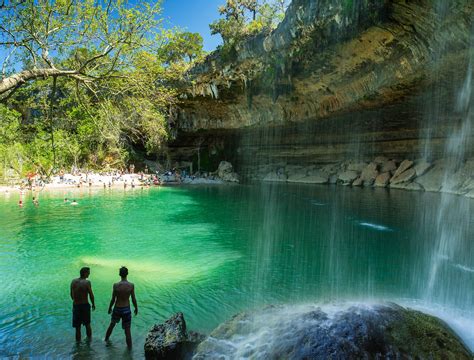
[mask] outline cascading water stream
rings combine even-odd
[[[447,272],[446,267],[455,267],[460,271],[474,273],[474,263],[472,257],[466,256],[470,254],[465,244],[468,240],[466,236],[468,232],[471,219],[471,215],[468,202],[462,202],[451,195],[443,192],[440,201],[436,216],[437,222],[434,251],[432,257],[426,295],[430,301],[447,304],[451,302],[449,298],[454,295],[458,296],[467,308],[472,304],[472,294],[463,292],[461,283],[457,284],[462,288],[453,289],[447,281]],[[472,126],[474,109],[472,87],[474,46],[471,46],[471,53],[465,78],[457,97],[455,112],[461,115],[461,122],[455,130],[448,136],[445,148],[445,169],[442,190],[450,191],[453,187],[453,177],[465,165],[466,154],[471,148]],[[462,260],[462,263],[452,263],[454,259]]]

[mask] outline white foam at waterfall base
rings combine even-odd
[[[323,304],[306,304],[279,306],[254,313],[250,318],[245,317],[240,320],[236,330],[229,338],[219,339],[210,337],[206,340],[212,346],[212,358],[238,359],[249,358],[261,359],[266,358],[270,352],[286,341],[292,342],[294,340],[291,334],[296,334],[303,330],[315,327],[324,328],[329,328],[333,322],[336,314],[353,307],[355,312],[359,310],[369,310],[382,303],[374,302],[352,302],[346,302]],[[438,317],[448,324],[470,349],[474,351],[474,314],[446,308],[433,306],[416,300],[399,300],[400,305]],[[314,311],[322,311],[326,316],[326,320],[304,315]]]

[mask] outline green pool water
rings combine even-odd
[[[239,311],[257,308],[266,304],[315,302],[391,300],[427,309],[451,319],[468,344],[473,344],[474,249],[470,242],[474,237],[473,200],[451,196],[447,200],[438,194],[320,186],[251,185],[247,186],[177,187],[147,189],[40,192],[38,208],[32,205],[30,194],[25,196],[25,207],[17,208],[18,194],[0,194],[0,268],[2,279],[0,291],[0,355],[69,358],[141,358],[146,331],[155,323],[161,322],[177,311],[184,312],[188,328],[206,333]],[[121,329],[117,327],[108,346],[102,342],[109,319],[107,309],[113,282],[118,281],[118,268],[123,265],[130,269],[129,280],[135,283],[140,312],[132,321],[133,351],[127,351]],[[90,266],[97,308],[92,317],[93,341],[75,344],[71,318],[70,283],[82,266]],[[454,227],[452,248],[446,255],[436,239],[441,227],[437,210],[443,201],[452,201],[454,218],[441,219]],[[64,196],[77,199],[79,206],[71,206],[63,201]]]

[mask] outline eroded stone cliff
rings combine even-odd
[[[233,57],[225,59],[217,51],[190,73],[189,86],[185,89],[177,120],[180,135],[171,147],[175,160],[196,159],[197,148],[206,165],[215,167],[220,159],[232,160],[239,170],[259,164],[295,163],[300,164],[332,162],[352,158],[367,158],[382,155],[392,158],[443,157],[447,137],[462,121],[463,113],[455,110],[455,99],[468,69],[472,43],[474,3],[469,0],[434,1],[326,0],[293,0],[284,21],[268,36],[258,36],[245,42]],[[473,149],[467,149],[467,156]]]

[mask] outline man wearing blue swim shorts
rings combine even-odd
[[[130,348],[132,347],[131,329],[131,322],[132,318],[129,299],[131,297],[134,308],[134,314],[138,315],[138,308],[134,288],[134,284],[127,280],[128,270],[126,267],[120,267],[119,274],[122,280],[114,284],[113,287],[112,298],[109,306],[108,313],[111,314],[111,322],[106,332],[105,341],[108,341],[116,324],[122,320],[122,327],[125,333],[127,346]]]
[[[76,330],[76,341],[81,342],[81,325],[86,326],[86,333],[88,338],[91,338],[92,332],[90,324],[91,320],[91,306],[88,301],[89,296],[92,306],[92,310],[95,310],[94,294],[92,293],[91,282],[87,279],[90,274],[90,267],[83,267],[80,271],[80,277],[71,281],[70,291],[70,295],[73,302],[73,316],[72,325]]]

